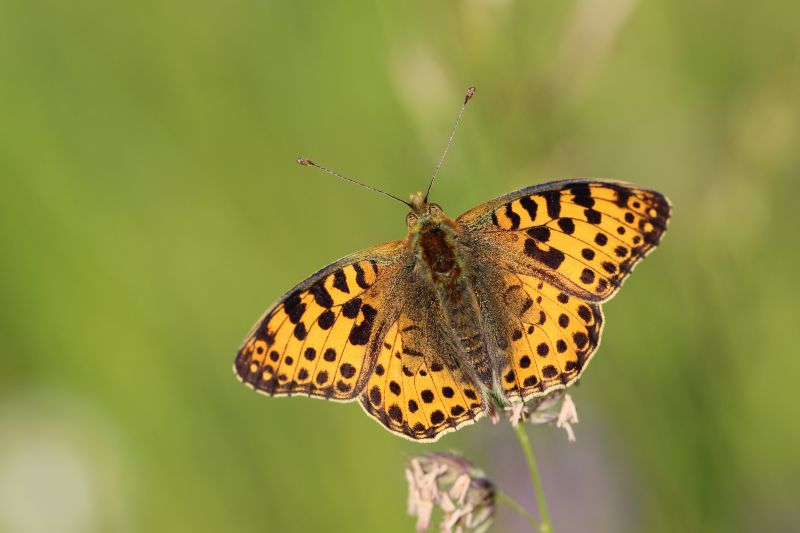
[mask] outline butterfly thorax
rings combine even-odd
[[[414,271],[426,281],[432,284],[442,309],[455,335],[455,339],[462,349],[463,355],[479,379],[490,387],[492,382],[492,372],[481,327],[481,322],[478,301],[465,273],[465,266],[462,259],[464,255],[459,249],[459,235],[464,232],[457,223],[443,215],[437,205],[434,209],[428,211],[409,227],[409,243],[415,253],[417,265]]]

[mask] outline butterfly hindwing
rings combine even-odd
[[[547,282],[533,277],[505,272],[503,277],[506,295],[515,294],[514,299],[524,298],[526,303],[520,307],[508,306],[507,322],[511,325],[510,341],[506,353],[506,363],[501,372],[501,385],[506,398],[526,401],[530,397],[544,395],[554,389],[566,387],[577,379],[599,344],[603,318],[600,306],[569,295]],[[524,313],[517,311],[528,306]]]
[[[234,369],[239,379],[261,392],[271,395],[303,395],[343,401],[354,399],[363,388],[372,371],[377,351],[377,339],[382,337],[393,312],[388,294],[392,289],[392,278],[405,248],[403,241],[394,241],[347,257],[319,271],[297,286],[265,313],[248,335],[237,354]]]
[[[461,215],[457,220],[474,235],[482,238],[487,247],[497,249],[519,271],[534,273],[566,291],[585,300],[601,302],[612,296],[639,260],[658,244],[665,230],[670,213],[670,206],[666,198],[658,192],[621,183],[592,180],[566,180],[523,189],[477,207]]]
[[[375,418],[392,432],[417,441],[434,441],[443,434],[475,421],[484,414],[485,408],[479,387],[463,373],[454,359],[446,357],[446,353],[432,348],[440,341],[430,337],[431,331],[424,320],[416,321],[401,313],[400,318],[388,331],[382,343],[373,372],[361,396],[361,404],[367,413]]]

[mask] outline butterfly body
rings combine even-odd
[[[409,231],[408,241],[413,251],[414,264],[410,268],[419,278],[418,283],[426,283],[437,298],[431,305],[440,309],[454,336],[453,342],[460,348],[460,360],[464,361],[468,373],[491,389],[492,369],[480,325],[480,315],[477,298],[469,279],[469,255],[463,248],[464,229],[456,222],[444,215],[440,207],[435,204],[424,204],[416,210],[418,217],[408,217]]]
[[[358,400],[366,412],[398,435],[427,442],[483,417],[488,410],[491,393],[509,402],[520,402],[567,386],[579,378],[599,344],[603,320],[600,303],[614,295],[635,264],[659,243],[671,211],[667,199],[657,192],[625,184],[595,180],[567,180],[529,187],[483,204],[451,220],[438,205],[426,202],[420,193],[412,196],[406,237],[348,256],[312,275],[279,300],[255,325],[237,354],[234,371],[244,383],[268,395],[302,395],[340,401]]]

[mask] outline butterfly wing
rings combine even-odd
[[[603,318],[599,304],[613,296],[636,264],[660,242],[670,216],[670,203],[661,193],[621,183],[592,180],[565,180],[523,189],[474,208],[456,219],[466,230],[465,244],[473,253],[480,274],[473,282],[486,301],[487,320],[504,328],[505,366],[500,370],[501,386],[507,397],[525,399],[567,386],[578,378],[599,344]]]
[[[405,241],[393,241],[348,256],[322,269],[292,289],[267,311],[248,334],[236,356],[234,370],[240,381],[259,391],[273,396],[300,395],[343,401],[352,400],[361,392],[370,376],[380,347],[380,341],[397,318],[399,307],[391,304],[396,299],[391,296],[397,287],[393,282],[407,257],[407,247]]]
[[[361,397],[361,404],[365,411],[394,433],[413,440],[430,442],[447,433],[474,422],[485,414],[485,402],[476,381],[460,356],[461,350],[456,344],[452,332],[447,330],[447,321],[432,289],[410,277],[406,296],[399,319],[391,326],[382,342],[374,370]]]
[[[502,390],[508,398],[519,398],[524,401],[531,397],[544,395],[554,389],[565,387],[576,381],[599,344],[603,321],[603,315],[599,304],[582,300],[561,290],[553,285],[536,277],[504,272],[504,286],[507,294],[518,293],[514,298],[524,297],[531,304],[528,312],[514,313],[506,308],[506,322],[511,325],[510,340],[504,367],[500,374]]]
[[[614,295],[633,267],[660,242],[670,215],[670,203],[661,193],[622,183],[593,180],[565,180],[526,188],[481,205],[461,215],[457,220],[473,235],[481,237],[520,269],[546,277],[555,285],[589,301],[605,301]]]

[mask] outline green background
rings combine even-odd
[[[0,0],[0,532],[412,531],[414,520],[406,516],[404,467],[410,454],[435,449],[462,451],[503,488],[536,511],[523,461],[508,424],[479,423],[430,446],[392,437],[354,405],[264,398],[240,386],[230,370],[243,335],[268,305],[301,278],[347,253],[405,235],[404,207],[294,163],[300,154],[401,196],[425,187],[467,85],[479,88],[431,197],[451,215],[517,188],[562,177],[589,176],[626,180],[663,191],[675,204],[672,225],[661,247],[640,266],[617,298],[607,305],[604,345],[573,395],[581,418],[574,445],[554,426],[530,429],[557,531],[786,531],[798,528],[800,473],[797,383],[798,251],[800,155],[800,3],[784,1],[632,0],[385,2],[155,1],[125,2]],[[524,530],[509,509],[499,509],[496,531]]]

